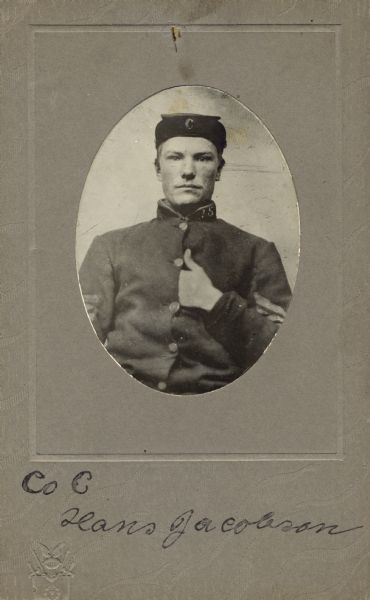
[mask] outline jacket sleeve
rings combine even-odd
[[[79,275],[79,280],[84,301],[92,324],[100,340],[104,343],[108,332],[110,331],[114,316],[114,306],[115,288],[114,273],[112,264],[108,249],[101,236],[97,236],[93,241],[80,268]]]
[[[210,312],[206,315],[205,320],[206,327],[209,333],[222,344],[240,367],[246,369],[253,365],[265,350],[277,331],[279,325],[257,312],[254,295],[257,292],[272,302],[286,310],[291,298],[291,292],[280,256],[274,244],[261,240],[256,244],[253,254],[253,266],[245,276],[245,280],[241,285],[239,290],[224,293]]]

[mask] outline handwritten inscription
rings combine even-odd
[[[104,534],[124,534],[128,536],[138,535],[149,536],[164,530],[166,535],[161,534],[161,545],[163,549],[168,549],[178,542],[183,535],[191,533],[202,534],[239,535],[253,529],[258,531],[265,530],[273,530],[281,532],[298,534],[305,533],[326,533],[332,536],[344,534],[363,528],[363,524],[345,528],[341,527],[337,524],[327,524],[323,521],[319,522],[308,520],[296,523],[291,518],[281,519],[272,511],[264,514],[256,520],[245,517],[227,516],[221,519],[216,519],[196,514],[196,510],[192,508],[185,510],[170,521],[169,525],[159,527],[156,520],[148,520],[144,522],[136,519],[124,518],[113,522],[107,517],[98,516],[95,511],[82,512],[80,508],[75,506],[68,509],[61,514],[60,527],[74,527],[83,533]],[[32,471],[25,476],[22,482],[22,487],[25,492],[32,494],[42,494],[49,496],[57,490],[58,484],[56,480],[49,481],[41,471]],[[93,478],[91,471],[86,470],[80,472],[74,476],[71,482],[71,489],[77,494],[85,494],[89,488],[88,484]]]
[[[44,483],[46,476],[38,469],[27,474],[22,481],[22,488],[26,493],[37,494],[41,493],[45,495],[53,494],[56,491],[58,484],[56,480],[49,481]],[[72,480],[71,485],[72,489],[75,493],[82,494],[86,493],[89,490],[86,481],[91,481],[92,477],[92,473],[88,470],[85,470],[78,473]],[[37,484],[37,480],[42,480],[43,484]]]
[[[188,509],[179,515],[171,522],[168,533],[162,542],[162,548],[166,549],[172,546],[187,532],[191,531],[207,533],[216,532],[223,534],[230,534],[239,535],[254,526],[257,530],[268,529],[279,530],[285,533],[289,532],[300,533],[310,531],[316,533],[326,532],[330,535],[337,535],[347,533],[363,527],[357,526],[341,530],[337,524],[313,523],[309,521],[297,524],[289,519],[282,520],[275,517],[275,512],[270,512],[255,520],[250,520],[246,518],[239,519],[234,517],[228,517],[218,522],[208,517],[196,518],[194,509]],[[151,535],[156,531],[157,525],[155,521],[143,523],[139,521],[123,519],[111,525],[106,518],[98,518],[93,510],[82,515],[79,508],[75,507],[69,509],[62,514],[61,527],[74,526],[83,532],[125,533],[130,536],[139,533]]]

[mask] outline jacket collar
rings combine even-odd
[[[216,204],[212,201],[195,209],[194,211],[189,214],[185,216],[179,212],[175,210],[167,200],[161,199],[158,203],[157,214],[157,218],[161,220],[165,220],[180,219],[187,221],[212,221],[216,220]]]

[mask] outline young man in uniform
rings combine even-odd
[[[272,339],[284,317],[291,297],[291,293],[282,262],[274,244],[246,232],[218,218],[212,196],[215,184],[220,178],[224,162],[222,154],[226,144],[226,131],[218,116],[176,113],[163,116],[155,131],[157,154],[155,164],[157,177],[162,183],[164,198],[158,202],[157,216],[151,221],[106,233],[94,239],[80,270],[80,284],[89,315],[96,332],[108,351],[124,369],[145,384],[163,392],[178,394],[195,394],[215,390],[233,381],[256,362]]]

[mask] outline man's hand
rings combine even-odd
[[[210,279],[201,266],[194,262],[191,256],[191,249],[186,249],[184,255],[184,263],[189,270],[181,270],[179,280],[179,301],[182,306],[200,308],[207,311],[211,310],[222,295],[222,292],[214,287]]]
[[[286,313],[284,309],[278,305],[274,304],[266,298],[262,296],[256,292],[254,296],[256,304],[256,309],[258,313],[265,316],[270,320],[276,323],[283,323]]]

